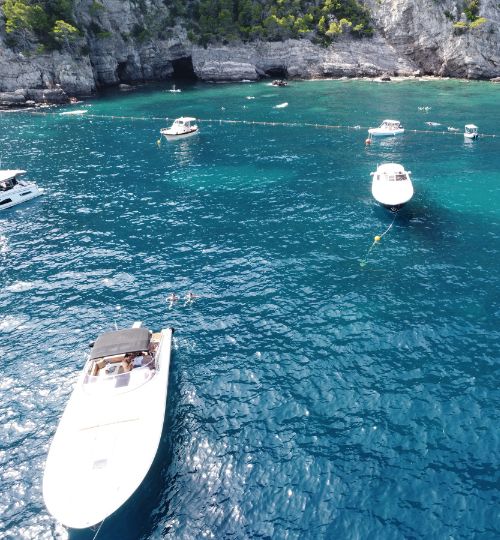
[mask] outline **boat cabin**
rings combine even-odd
[[[155,357],[160,337],[152,333],[146,328],[130,328],[106,333],[100,336],[93,345],[90,355],[86,372],[86,383],[128,373],[139,368],[145,368],[150,371],[155,369]]]
[[[465,130],[464,135],[469,138],[477,138],[478,136],[478,126],[477,126],[473,124],[467,124],[469,125],[465,125]]]
[[[183,117],[176,119],[172,125],[171,129],[176,128],[182,128],[189,129],[193,127],[191,123],[196,121],[196,118],[190,117]]]
[[[7,191],[14,188],[18,184],[17,175],[23,174],[27,171],[21,170],[5,170],[0,172],[0,191]]]
[[[380,126],[380,128],[383,128],[389,130],[396,130],[401,128],[401,124],[399,121],[393,120],[384,120]]]

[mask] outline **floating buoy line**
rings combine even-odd
[[[368,257],[373,249],[382,239],[389,231],[393,226],[398,214],[398,210],[394,211],[394,216],[392,221],[388,228],[381,234],[375,236],[372,244],[368,250],[364,258],[360,262],[360,266],[362,267],[366,266],[366,265],[368,261]]]
[[[339,129],[360,131],[370,129],[366,126],[354,125],[353,126],[347,125],[322,124],[303,122],[278,122],[260,121],[229,119],[206,119],[197,117],[197,122],[210,123],[228,124],[282,127],[295,127],[300,128],[307,127],[319,129]],[[172,121],[176,119],[172,117],[152,117],[132,116],[104,115],[88,113],[84,115],[78,115],[79,120],[88,119],[102,119],[115,120],[138,121]],[[405,129],[405,133],[439,134],[459,136],[463,136],[462,132],[457,132],[445,130],[431,130]],[[29,114],[44,116],[60,116],[59,112],[23,111]],[[499,137],[499,135],[481,133],[479,138],[484,138],[488,137],[493,138]]]

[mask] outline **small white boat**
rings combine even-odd
[[[278,104],[273,107],[276,109],[284,108],[288,106],[288,102],[283,102],[285,103]]]
[[[39,188],[35,183],[17,179],[17,176],[27,173],[23,170],[0,170],[0,210],[5,209],[42,195],[43,189]]]
[[[273,86],[284,87],[288,85],[288,84],[285,80],[279,79],[275,80],[273,80],[271,84]]]
[[[136,322],[132,328],[105,333],[96,340],[62,416],[48,452],[43,481],[43,497],[48,510],[61,523],[72,528],[86,528],[101,522],[126,502],[142,482],[149,470],[157,452],[163,427],[167,395],[173,328],[168,328],[154,334]]]
[[[372,136],[393,136],[404,133],[404,129],[399,121],[395,120],[384,120],[379,127],[375,128],[369,128],[368,133]]]
[[[172,85],[171,89],[168,90],[168,92],[173,93],[180,93],[181,91],[181,89],[177,89],[175,85],[176,84]]]
[[[473,140],[478,138],[479,136],[478,132],[478,128],[476,125],[472,124],[466,124],[465,127],[464,136],[465,138]]]
[[[175,120],[170,128],[164,128],[160,130],[160,133],[165,136],[168,140],[172,140],[189,136],[196,134],[199,130],[198,126],[193,122],[196,122],[196,118],[188,117],[182,117]]]
[[[414,191],[410,176],[411,172],[405,170],[402,165],[394,163],[387,163],[378,166],[376,171],[371,173],[372,177],[372,193],[375,200],[385,207],[393,211],[397,211],[412,198]]]
[[[85,109],[79,109],[77,110],[67,111],[59,113],[61,115],[71,115],[69,116],[76,115],[82,115],[87,113],[89,111]]]

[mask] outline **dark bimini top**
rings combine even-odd
[[[150,339],[150,334],[148,328],[130,328],[106,333],[98,337],[91,351],[90,359],[101,358],[105,356],[110,356],[132,352],[147,351],[149,347]]]

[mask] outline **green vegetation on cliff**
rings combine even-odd
[[[217,42],[229,42],[237,40],[250,41],[258,39],[268,41],[278,41],[290,38],[307,38],[328,43],[337,35],[347,31],[359,37],[372,35],[373,30],[370,24],[370,17],[368,9],[356,0],[199,0],[189,36],[192,41],[202,44]]]
[[[37,51],[41,52],[46,48],[55,48],[63,44],[67,46],[78,36],[79,32],[72,18],[73,0],[4,0],[2,7],[5,19],[5,26],[8,37],[8,45],[15,47],[19,47],[24,50],[29,50],[34,44],[38,43]]]

